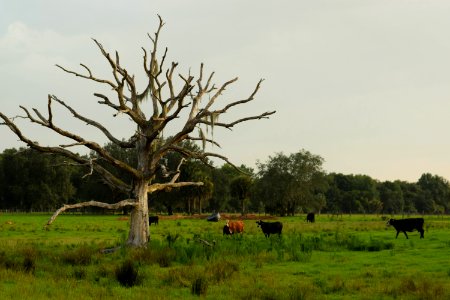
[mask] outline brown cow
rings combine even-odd
[[[231,221],[227,220],[226,223],[223,228],[223,234],[231,235],[235,233],[243,233],[244,229],[244,223],[241,221],[235,221],[229,222]]]

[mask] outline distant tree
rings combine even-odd
[[[71,181],[71,175],[72,169],[63,165],[63,160],[59,157],[52,155],[41,155],[36,150],[22,148],[18,150],[14,149],[8,149],[3,152],[1,167],[2,188],[1,192],[2,196],[1,208],[27,210],[42,211],[56,208],[69,200],[75,194],[75,189]]]
[[[378,188],[380,195],[380,199],[383,204],[383,212],[392,214],[399,213],[403,213],[405,208],[402,190],[401,186],[399,181],[392,182],[390,181],[385,181],[378,184]]]
[[[255,197],[263,202],[267,211],[284,215],[289,214],[293,216],[297,211],[314,207],[315,196],[320,187],[325,184],[325,179],[322,167],[323,159],[319,156],[311,153],[305,150],[287,156],[282,153],[278,153],[274,156],[269,158],[266,163],[258,162],[258,178],[255,184]]]
[[[448,181],[441,176],[425,173],[418,180],[417,184],[421,189],[423,193],[422,201],[419,205],[422,211],[431,212],[438,212],[443,211],[448,212],[450,205],[450,186]]]
[[[217,86],[212,81],[214,72],[205,77],[203,64],[200,65],[198,78],[194,79],[191,73],[177,76],[179,81],[174,80],[178,63],[172,63],[170,67],[165,67],[167,48],[161,56],[157,55],[160,31],[165,23],[159,18],[159,25],[154,35],[150,36],[151,46],[150,52],[143,48],[143,67],[145,74],[145,87],[139,90],[135,76],[124,67],[118,53],[109,54],[100,42],[93,40],[111,69],[112,76],[108,78],[98,77],[88,66],[81,64],[83,72],[72,71],[60,66],[57,66],[65,72],[107,87],[113,92],[107,94],[95,93],[98,103],[115,112],[114,117],[125,117],[135,131],[132,136],[124,139],[118,139],[107,127],[95,120],[82,115],[57,96],[48,94],[47,111],[46,116],[36,109],[31,110],[21,107],[27,120],[71,140],[70,144],[55,146],[42,146],[22,133],[17,124],[17,118],[10,118],[0,112],[0,117],[5,125],[22,141],[32,148],[42,152],[58,154],[99,174],[105,184],[116,190],[132,196],[113,204],[90,201],[69,205],[65,205],[58,209],[48,222],[48,226],[54,221],[58,214],[68,209],[92,206],[97,206],[110,209],[120,209],[124,207],[131,207],[130,227],[127,244],[138,247],[146,245],[150,237],[148,218],[148,195],[163,190],[189,186],[201,186],[203,182],[180,182],[181,161],[174,170],[168,170],[164,164],[166,156],[173,151],[187,158],[195,159],[207,163],[206,158],[213,157],[229,162],[226,157],[217,153],[190,150],[183,147],[182,142],[188,140],[219,145],[205,135],[203,129],[224,128],[229,129],[240,123],[252,120],[267,118],[275,112],[267,112],[225,122],[219,120],[224,114],[253,100],[260,87],[261,79],[248,97],[220,105],[218,100],[225,90],[239,78],[235,78]],[[95,141],[89,140],[62,128],[53,116],[55,104],[60,105],[77,119],[99,130],[113,143],[122,148],[134,149],[136,155],[134,164],[116,157]],[[82,146],[96,153],[98,159],[88,159],[70,150],[74,146]],[[164,130],[177,119],[181,126],[171,139],[162,140]],[[104,162],[116,169],[127,174],[131,181],[126,178],[120,178],[103,166],[100,162]],[[166,182],[154,182],[156,173],[166,170]]]
[[[332,173],[328,175],[328,189],[326,193],[328,210],[335,213],[339,212],[356,213],[360,213],[371,212],[378,207],[377,200],[379,200],[379,196],[377,188],[377,181],[366,175],[348,175]]]
[[[379,214],[383,209],[383,203],[380,199],[376,198],[374,198],[368,201],[368,212],[371,213]]]
[[[245,174],[253,174],[253,170],[245,165],[241,165],[237,168],[236,168],[229,164],[225,163],[219,168],[211,170],[211,179],[214,187],[212,197],[210,200],[209,205],[211,210],[219,212],[220,211],[241,211],[241,204],[233,202],[233,197],[231,189],[231,183],[233,180],[235,178]]]
[[[397,181],[401,188],[404,202],[404,212],[407,214],[415,213],[418,211],[418,207],[422,208],[421,202],[423,201],[422,198],[424,194],[421,188],[417,183],[413,183],[404,181]]]
[[[231,197],[230,188],[229,184],[231,180],[227,173],[223,171],[224,167],[223,165],[222,167],[211,170],[211,175],[214,188],[211,200],[210,201],[210,208],[214,211],[218,212],[223,211],[230,211],[230,205]]]
[[[233,178],[230,183],[230,187],[231,191],[232,199],[235,199],[236,206],[240,208],[240,211],[243,216],[247,212],[247,208],[250,203],[250,191],[252,187],[253,182],[251,176],[247,175],[240,175]]]

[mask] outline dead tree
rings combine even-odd
[[[78,164],[86,166],[88,173],[98,172],[105,184],[133,196],[114,204],[109,204],[93,201],[84,202],[71,205],[65,205],[56,211],[46,224],[50,225],[60,213],[68,209],[95,206],[112,209],[119,209],[131,205],[130,228],[127,244],[133,246],[145,246],[150,237],[148,219],[148,195],[157,191],[188,186],[200,186],[203,182],[178,182],[182,160],[175,171],[167,172],[167,183],[153,183],[155,176],[162,167],[160,162],[169,152],[176,152],[186,159],[196,159],[208,164],[212,156],[231,164],[225,156],[214,152],[194,151],[181,146],[183,141],[189,140],[201,143],[211,143],[221,147],[218,143],[207,137],[198,129],[208,127],[232,129],[237,124],[252,120],[267,118],[276,112],[272,111],[234,120],[230,122],[220,122],[219,117],[240,105],[245,104],[253,100],[260,87],[262,80],[257,83],[255,88],[248,97],[240,100],[233,100],[221,105],[217,103],[223,92],[239,78],[234,78],[220,85],[213,84],[214,71],[206,78],[203,64],[200,65],[198,77],[196,79],[190,74],[178,75],[179,79],[175,80],[178,63],[173,62],[168,68],[164,65],[167,53],[167,47],[162,55],[157,54],[160,32],[164,24],[159,16],[159,25],[154,35],[147,35],[150,39],[150,53],[143,47],[143,67],[147,78],[144,89],[139,91],[134,78],[120,62],[118,53],[111,55],[97,40],[93,39],[102,56],[109,64],[112,74],[110,79],[97,77],[87,65],[81,63],[82,71],[69,70],[59,65],[55,65],[66,73],[109,87],[113,90],[113,97],[99,93],[93,93],[100,104],[114,111],[114,117],[127,117],[136,128],[135,134],[127,139],[119,139],[105,126],[93,119],[85,117],[55,95],[48,95],[47,116],[34,108],[30,110],[20,105],[24,113],[20,118],[24,118],[33,123],[44,127],[74,142],[70,144],[54,146],[42,146],[22,133],[16,122],[16,117],[10,118],[0,112],[0,116],[4,121],[0,124],[5,125],[25,143],[30,147],[45,153],[59,154]],[[53,120],[53,105],[60,105],[71,113],[74,117],[99,130],[112,142],[123,148],[136,148],[137,166],[132,166],[116,158],[97,142],[86,139],[63,128]],[[69,149],[80,145],[94,151],[101,160],[131,175],[132,183],[125,182],[111,173],[99,164],[98,160],[88,159]],[[163,131],[170,122],[178,118],[183,119],[184,126],[170,138],[161,139]],[[151,112],[145,115],[144,108]]]

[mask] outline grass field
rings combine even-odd
[[[341,218],[332,218],[326,215],[316,216],[316,223],[311,224],[304,222],[304,216],[279,218],[284,225],[282,237],[265,238],[254,220],[244,220],[245,232],[242,236],[222,237],[223,222],[211,223],[199,218],[161,218],[158,226],[151,225],[152,238],[148,249],[128,249],[124,247],[114,253],[104,254],[101,250],[123,244],[127,236],[128,221],[117,215],[94,216],[72,215],[61,215],[47,231],[43,228],[50,215],[29,214],[0,214],[0,299],[195,299],[199,297],[207,299],[450,299],[450,217],[425,216],[425,239],[419,239],[419,232],[409,233],[407,240],[402,233],[395,240],[395,230],[386,226],[380,216],[345,215]],[[203,240],[215,245],[211,247],[198,241]]]

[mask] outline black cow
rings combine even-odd
[[[256,222],[258,227],[260,227],[262,230],[266,238],[270,236],[270,234],[278,234],[280,237],[282,230],[282,228],[283,226],[281,222],[265,222],[261,220]]]
[[[420,232],[420,238],[424,238],[424,228],[423,230],[424,219],[422,218],[408,218],[399,220],[391,219],[387,222],[387,225],[393,225],[397,232],[396,237],[397,238],[400,232],[404,233],[407,239],[408,239],[408,235],[407,235],[406,231],[411,232],[415,230],[416,230]]]
[[[158,225],[159,221],[159,217],[157,216],[149,216],[149,226],[153,223],[156,225]]]
[[[316,222],[315,221],[315,214],[313,213],[308,213],[306,217],[306,221],[312,223]]]

